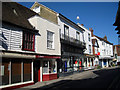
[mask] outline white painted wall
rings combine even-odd
[[[64,25],[68,26],[69,28],[69,37],[71,37],[75,39],[76,39],[76,31],[80,33],[80,41],[83,42],[84,40],[84,36],[83,38],[84,34],[83,36],[83,31],[79,29],[77,29],[72,25],[70,24],[72,23],[69,23],[61,18],[59,16],[58,19],[58,23],[60,27],[61,30],[61,34],[64,34]]]
[[[98,49],[100,53],[100,57],[105,57],[105,56],[109,57],[113,56],[113,45],[107,43],[102,40],[101,40],[96,37],[94,37],[92,38],[96,38],[98,42],[99,46],[99,49]],[[104,44],[106,45],[102,45],[102,42],[106,43]],[[104,51],[105,49],[105,53]]]
[[[92,45],[91,33],[92,32],[83,26],[79,24],[79,26],[85,30],[84,33],[84,40],[86,44],[86,52],[85,50],[84,54],[88,54],[92,55],[93,54]],[[91,45],[91,53],[89,53],[89,45]],[[88,39],[88,34],[90,34],[90,42]]]
[[[55,55],[61,55],[60,41],[59,34],[60,36],[59,31],[59,26],[58,25],[51,22],[47,20],[42,18],[39,16],[35,16],[31,18],[30,17],[29,21],[38,31],[39,29],[39,34],[35,36],[35,49],[36,53],[44,54]],[[53,32],[54,34],[54,49],[48,49],[47,46],[47,30]]]

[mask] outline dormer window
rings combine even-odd
[[[36,13],[40,13],[40,6],[34,6],[36,7],[32,10],[35,11]]]

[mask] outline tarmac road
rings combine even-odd
[[[84,75],[80,76],[74,76],[74,78],[66,80],[63,80],[63,83],[50,86],[50,85],[46,87],[43,87],[34,89],[34,90],[39,89],[55,89],[70,88],[105,88],[109,90],[109,89],[114,88],[114,90],[118,90],[116,89],[120,88],[120,67],[115,68],[107,69],[106,69],[91,71],[88,73],[87,71],[85,75],[85,72]]]

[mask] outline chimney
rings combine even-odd
[[[91,28],[88,29],[91,31],[91,36],[93,37],[94,36],[93,31],[93,29]]]
[[[107,41],[107,36],[105,35],[103,39]]]
[[[80,24],[83,26],[84,26],[84,24]]]

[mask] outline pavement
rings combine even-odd
[[[100,76],[99,75],[98,73],[93,73],[98,71],[102,70],[100,71],[105,70],[109,70],[114,69],[119,67],[111,67],[113,68],[109,67],[109,68],[98,69],[85,71],[78,73],[73,74],[65,77],[61,77],[55,80],[41,82],[37,82],[36,84],[24,87],[17,89],[15,90],[23,90],[38,89],[50,89],[54,87],[59,87],[57,86],[62,87],[62,84],[64,87],[64,84],[71,83],[73,83],[73,81],[83,80],[86,79],[84,80],[88,79],[92,80],[90,79],[94,79]],[[112,86],[119,87],[119,84],[117,85],[114,83],[119,82],[120,82],[120,79],[118,82],[118,78],[120,78],[120,77],[116,77],[114,81],[110,84],[109,88],[115,88]],[[101,73],[103,72],[98,72]]]

